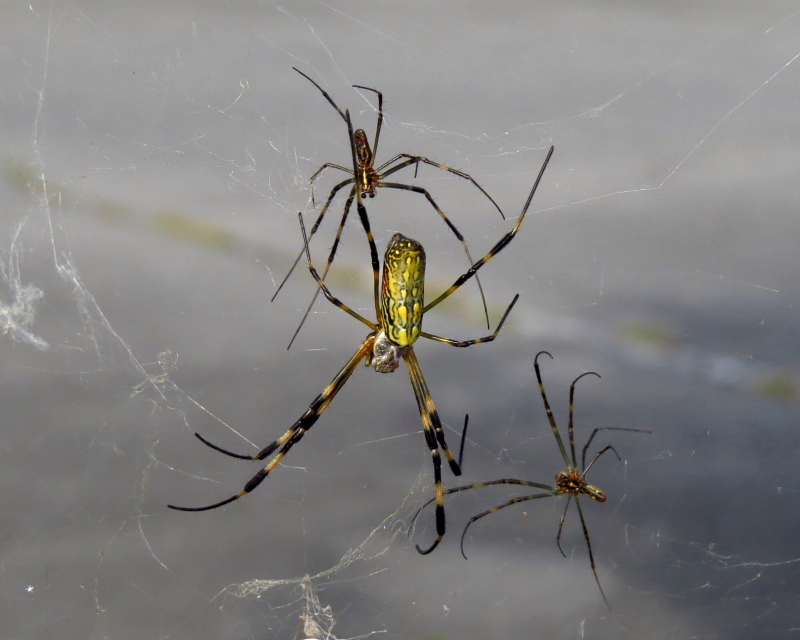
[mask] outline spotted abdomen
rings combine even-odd
[[[389,243],[384,258],[381,298],[381,325],[388,338],[394,343],[400,346],[409,346],[418,338],[421,330],[424,302],[425,253],[421,244],[396,232]]]

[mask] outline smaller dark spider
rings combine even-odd
[[[577,462],[574,434],[574,391],[577,381],[588,375],[601,376],[592,370],[579,375],[570,385],[568,431],[570,454],[568,454],[553,415],[541,376],[538,360],[543,353],[552,358],[548,351],[541,351],[535,356],[534,368],[547,416],[567,470],[559,472],[555,478],[555,484],[551,485],[518,479],[502,479],[459,486],[445,491],[445,495],[472,489],[504,484],[533,487],[544,491],[530,495],[517,497],[472,517],[464,529],[461,539],[461,552],[465,559],[464,542],[467,531],[474,522],[499,510],[518,503],[541,498],[567,496],[567,501],[559,525],[556,540],[560,553],[567,558],[561,546],[561,537],[566,514],[572,500],[574,497],[586,543],[592,571],[604,601],[609,605],[597,575],[593,551],[588,530],[579,500],[580,495],[585,495],[598,502],[604,502],[608,499],[605,493],[586,481],[586,475],[596,461],[609,450],[622,460],[613,445],[608,445],[596,453],[587,466],[586,461],[587,451],[598,432],[607,430],[652,433],[647,430],[629,428],[607,427],[595,428],[583,448],[580,468]],[[418,515],[434,499],[430,499],[412,518],[412,527]],[[464,435],[468,424],[468,415],[465,419]]]

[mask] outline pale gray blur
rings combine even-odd
[[[32,2],[0,6],[0,108],[2,315],[0,470],[4,500],[0,530],[0,639],[294,639],[303,603],[299,586],[277,587],[258,598],[237,599],[225,587],[253,579],[296,579],[326,571],[397,510],[366,553],[385,552],[315,581],[322,605],[331,605],[339,639],[385,629],[389,639],[586,638],[788,638],[798,625],[800,494],[798,408],[798,262],[800,23],[795,2],[242,2]],[[461,350],[421,340],[416,351],[455,450],[465,412],[471,420],[462,479],[443,469],[446,486],[510,476],[549,484],[563,467],[532,375],[534,354],[547,348],[542,370],[558,422],[566,438],[568,384],[584,370],[599,371],[576,387],[576,441],[580,448],[594,427],[648,428],[653,434],[601,432],[591,450],[613,443],[623,462],[608,451],[588,477],[610,496],[605,505],[582,500],[609,612],[594,582],[576,512],[569,509],[559,554],[555,539],[564,500],[539,500],[508,509],[471,526],[462,559],[458,542],[468,518],[520,493],[499,487],[447,497],[448,536],[430,557],[415,553],[434,536],[433,512],[425,511],[411,540],[404,535],[411,515],[432,493],[431,464],[404,364],[393,376],[361,368],[302,442],[254,493],[224,508],[203,513],[171,512],[167,503],[203,506],[238,492],[258,467],[205,448],[193,432],[242,453],[254,453],[289,428],[365,338],[368,329],[321,299],[290,352],[285,349],[315,287],[302,263],[275,302],[269,301],[301,245],[297,211],[313,219],[308,179],[321,164],[351,162],[345,123],[293,65],[315,78],[372,138],[377,100],[354,83],[382,90],[386,115],[377,161],[412,152],[470,173],[500,203],[506,222],[470,184],[428,166],[399,172],[391,180],[425,186],[468,239],[475,259],[511,228],[550,144],[556,151],[519,236],[481,272],[493,325],[516,292],[522,298],[496,342]],[[460,245],[421,195],[384,189],[367,204],[380,252],[396,230],[423,242],[428,252],[429,300],[468,266]],[[353,214],[329,282],[336,295],[371,318],[369,261],[363,234]],[[487,334],[477,289],[472,283],[426,318],[426,330],[462,340]],[[343,191],[311,248],[323,264],[346,195]],[[317,208],[343,173],[329,169],[316,189]],[[24,325],[26,300],[37,315]]]

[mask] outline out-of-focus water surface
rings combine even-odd
[[[779,638],[797,629],[800,504],[798,464],[798,262],[800,19],[792,2],[706,2],[294,3],[246,2],[110,3],[35,1],[0,8],[0,158],[3,164],[0,234],[2,350],[0,464],[4,501],[0,531],[0,615],[3,638],[295,639],[304,611],[320,624],[322,637],[355,638],[380,630],[386,638]],[[416,350],[454,450],[465,412],[471,414],[463,477],[444,472],[446,486],[509,477],[549,484],[564,466],[536,389],[532,357],[545,348],[542,370],[556,419],[566,437],[569,382],[588,369],[603,376],[580,380],[574,393],[577,455],[593,428],[624,427],[653,433],[599,432],[589,453],[613,443],[621,462],[609,451],[592,467],[589,479],[610,496],[605,504],[581,501],[609,609],[594,582],[577,513],[569,508],[559,551],[555,539],[565,500],[538,500],[507,509],[472,525],[460,556],[458,540],[469,517],[521,494],[505,486],[447,496],[447,537],[429,557],[415,553],[434,536],[433,512],[424,511],[412,539],[405,534],[412,515],[432,494],[431,464],[405,367],[389,377],[361,367],[316,425],[257,491],[230,506],[202,513],[179,513],[165,505],[206,505],[238,492],[258,467],[203,447],[193,432],[241,453],[255,453],[291,425],[363,341],[368,329],[321,299],[290,351],[286,347],[315,287],[302,264],[274,303],[269,301],[301,246],[297,211],[311,220],[343,173],[330,168],[319,179],[312,205],[308,179],[322,163],[351,164],[346,125],[295,66],[317,80],[372,138],[377,96],[352,84],[381,89],[386,117],[377,154],[379,164],[401,153],[419,154],[470,174],[498,201],[506,220],[467,182],[429,166],[401,170],[388,179],[426,188],[480,256],[511,228],[550,144],[557,148],[519,236],[480,273],[493,325],[516,292],[522,297],[496,342],[461,350],[424,340]],[[468,267],[460,244],[422,195],[384,188],[367,205],[380,251],[396,230],[421,241],[428,251],[428,300]],[[373,315],[367,243],[354,214],[328,281],[335,294],[367,317]],[[478,289],[471,283],[426,318],[425,330],[459,340],[487,335]],[[343,190],[311,247],[322,265],[344,205]],[[245,582],[258,595],[236,596]]]

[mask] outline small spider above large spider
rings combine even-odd
[[[454,475],[461,475],[460,467],[447,447],[443,427],[414,350],[414,342],[420,337],[457,347],[465,347],[494,340],[519,296],[515,296],[492,334],[478,339],[459,341],[422,331],[423,316],[455,292],[512,240],[520,228],[553,151],[551,146],[515,226],[498,241],[490,251],[457,278],[451,286],[426,305],[424,299],[425,253],[421,244],[398,233],[393,236],[385,253],[382,280],[380,276],[380,265],[366,210],[362,202],[357,202],[357,210],[367,236],[372,263],[376,322],[367,319],[333,295],[313,265],[302,215],[299,216],[308,268],[311,274],[329,301],[370,328],[370,332],[349,360],[294,424],[286,432],[255,455],[245,455],[232,452],[212,443],[196,432],[199,441],[220,452],[239,459],[262,461],[272,456],[268,463],[256,472],[240,492],[213,504],[201,507],[167,506],[181,511],[205,511],[226,505],[253,491],[316,422],[362,361],[382,373],[394,372],[402,360],[406,362],[427,445],[432,456],[436,497],[436,521],[437,537],[430,550],[418,550],[424,554],[433,549],[445,535],[445,520],[441,474],[441,452],[445,456]]]
[[[375,198],[378,188],[388,188],[410,191],[423,195],[456,237],[462,244],[470,265],[474,263],[465,238],[436,202],[427,189],[419,186],[385,181],[387,177],[411,165],[415,166],[415,178],[420,163],[427,164],[469,181],[485,196],[504,218],[502,211],[495,201],[469,174],[434,161],[422,156],[405,153],[398,154],[376,167],[375,162],[384,118],[382,93],[376,89],[360,85],[353,85],[354,88],[372,92],[378,96],[378,116],[374,139],[374,146],[370,146],[368,136],[363,128],[353,129],[349,110],[343,111],[317,82],[297,68],[292,68],[316,87],[347,124],[353,168],[330,162],[323,164],[309,179],[312,189],[312,204],[314,204],[313,187],[315,180],[327,169],[335,169],[350,174],[349,178],[333,186],[309,233],[309,241],[313,238],[337,193],[347,185],[351,185],[334,242],[321,277],[325,278],[335,257],[353,201],[361,203],[364,197]],[[298,264],[304,252],[302,248],[287,274],[281,282],[272,298],[274,300]],[[303,325],[319,293],[318,288],[289,344],[290,348]],[[483,304],[487,327],[489,323],[488,310],[480,280],[476,277]]]

